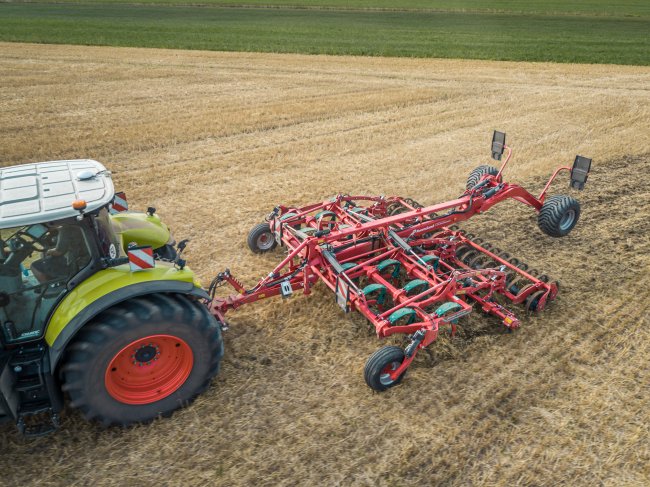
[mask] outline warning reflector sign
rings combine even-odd
[[[110,213],[114,214],[122,212],[128,211],[128,204],[126,196],[124,192],[118,192],[114,194],[114,199],[110,207]]]
[[[153,254],[153,250],[151,246],[144,246],[140,247],[132,247],[127,250],[130,268],[132,272],[139,271],[155,267],[155,264]]]

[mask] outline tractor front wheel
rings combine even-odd
[[[220,325],[204,306],[181,295],[154,294],[132,299],[108,309],[83,328],[69,348],[62,368],[63,388],[69,395],[73,407],[80,409],[86,418],[97,420],[105,426],[115,424],[124,425],[147,422],[161,416],[168,416],[175,410],[188,404],[207,387],[212,377],[218,373],[223,350]]]
[[[273,250],[277,244],[273,232],[271,231],[268,223],[261,223],[253,227],[249,233],[247,240],[247,243],[250,249],[255,253],[264,253]]]
[[[368,386],[374,390],[379,392],[383,391],[400,383],[406,373],[403,373],[396,378],[391,378],[391,373],[398,369],[404,360],[405,356],[404,352],[400,347],[394,346],[384,346],[372,354],[366,363],[364,370],[364,377]]]

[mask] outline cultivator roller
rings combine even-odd
[[[532,207],[539,213],[538,222],[541,230],[550,236],[559,237],[568,234],[578,221],[580,210],[578,202],[570,196],[547,196],[551,183],[562,170],[571,172],[571,187],[583,189],[592,161],[578,155],[573,168],[562,167],[555,171],[539,196],[534,196],[519,185],[503,182],[502,173],[511,156],[511,150],[505,144],[505,134],[495,132],[492,147],[493,158],[500,160],[505,151],[506,157],[500,169],[490,166],[480,166],[470,173],[464,193],[454,200],[426,207],[409,198],[396,197],[338,195],[322,202],[302,207],[277,206],[263,224],[253,227],[247,242],[254,252],[267,252],[279,244],[287,248],[288,254],[270,273],[248,290],[226,270],[212,281],[210,292],[213,298],[209,308],[220,320],[225,321],[225,313],[247,303],[278,295],[286,298],[298,291],[308,294],[319,279],[334,293],[337,304],[346,312],[357,311],[367,318],[380,338],[401,334],[406,335],[405,347],[385,346],[370,356],[365,367],[365,380],[372,389],[381,391],[399,383],[418,352],[435,341],[442,329],[454,336],[460,319],[477,308],[496,317],[510,330],[520,327],[520,321],[506,305],[521,305],[530,312],[542,311],[557,295],[558,284],[501,250],[458,228],[457,224],[507,199],[513,199]],[[216,297],[216,287],[230,283],[237,293],[226,297]]]

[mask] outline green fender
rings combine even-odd
[[[439,265],[439,257],[433,254],[429,254],[422,257],[421,258],[422,261],[428,264],[429,262],[433,261],[433,262],[432,266],[435,272],[438,269]]]
[[[162,247],[166,244],[171,243],[171,233],[167,225],[162,222],[157,214],[150,215],[147,213],[124,212],[110,215],[112,225],[114,230],[121,238],[122,246],[126,252],[129,243],[136,242],[138,246],[150,246],[154,249]]]
[[[446,302],[437,308],[434,313],[436,316],[441,317],[448,313],[458,311],[463,308],[460,304],[453,302]],[[452,321],[454,324],[458,322],[458,319]]]
[[[380,284],[374,283],[363,288],[362,292],[364,296],[368,296],[373,293],[377,292],[378,295],[376,300],[378,304],[382,305],[384,304],[387,290],[385,286]]]
[[[349,262],[341,265],[342,269],[345,271],[349,270],[357,266],[357,263],[353,262]]]
[[[325,217],[330,216],[332,221],[336,219],[336,213],[333,212],[328,210],[324,210],[324,211],[319,212],[315,215],[315,219],[318,220]]]
[[[415,310],[411,308],[406,307],[398,310],[394,312],[388,317],[388,321],[393,324],[402,318],[408,317],[407,324],[412,324],[416,318],[416,314]]]
[[[416,279],[411,281],[409,281],[402,289],[407,292],[405,293],[408,295],[413,291],[421,287],[424,287],[421,292],[425,291],[424,290],[429,288],[429,284],[427,281],[420,279]]]
[[[398,278],[401,267],[401,263],[399,261],[392,259],[387,259],[380,262],[376,267],[380,274],[386,269],[392,266],[394,267],[390,277],[394,278]]]
[[[131,272],[128,264],[101,270],[84,281],[67,294],[57,306],[50,318],[45,335],[45,340],[50,348],[50,356],[52,367],[56,365],[67,345],[77,332],[90,320],[103,311],[118,303],[137,296],[162,292],[192,295],[205,299],[209,298],[192,271],[187,267],[182,270],[176,268],[170,263],[156,261],[156,267],[138,272]]]

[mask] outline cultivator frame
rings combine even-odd
[[[384,338],[398,333],[408,335],[408,343],[404,349],[392,346],[384,347],[371,356],[366,365],[365,376],[367,384],[375,390],[383,390],[398,383],[418,352],[434,342],[443,328],[455,335],[457,321],[476,307],[496,317],[510,330],[518,328],[521,322],[504,304],[522,304],[530,311],[540,311],[557,295],[558,285],[503,253],[459,230],[455,224],[487,210],[496,204],[509,199],[517,200],[540,212],[540,227],[551,236],[562,236],[572,229],[579,217],[579,204],[570,197],[558,197],[545,207],[546,196],[552,182],[562,170],[571,171],[571,186],[581,190],[589,172],[591,160],[577,156],[573,168],[561,167],[555,171],[539,196],[535,196],[519,185],[503,182],[502,174],[513,153],[505,144],[505,134],[495,132],[492,146],[493,158],[500,160],[505,150],[506,157],[500,169],[482,166],[472,173],[478,181],[457,198],[447,202],[424,207],[409,198],[398,197],[338,195],[323,202],[302,207],[277,206],[263,224],[256,226],[249,236],[249,244],[254,251],[265,252],[279,243],[287,248],[288,255],[251,289],[247,289],[227,270],[216,277],[210,287],[210,311],[225,324],[225,314],[245,304],[280,295],[286,298],[298,290],[308,295],[316,282],[321,281],[335,293],[337,303],[346,312],[357,310],[374,326],[378,337]],[[216,296],[216,288],[227,282],[238,292],[225,298]],[[549,213],[551,222],[541,219]]]

